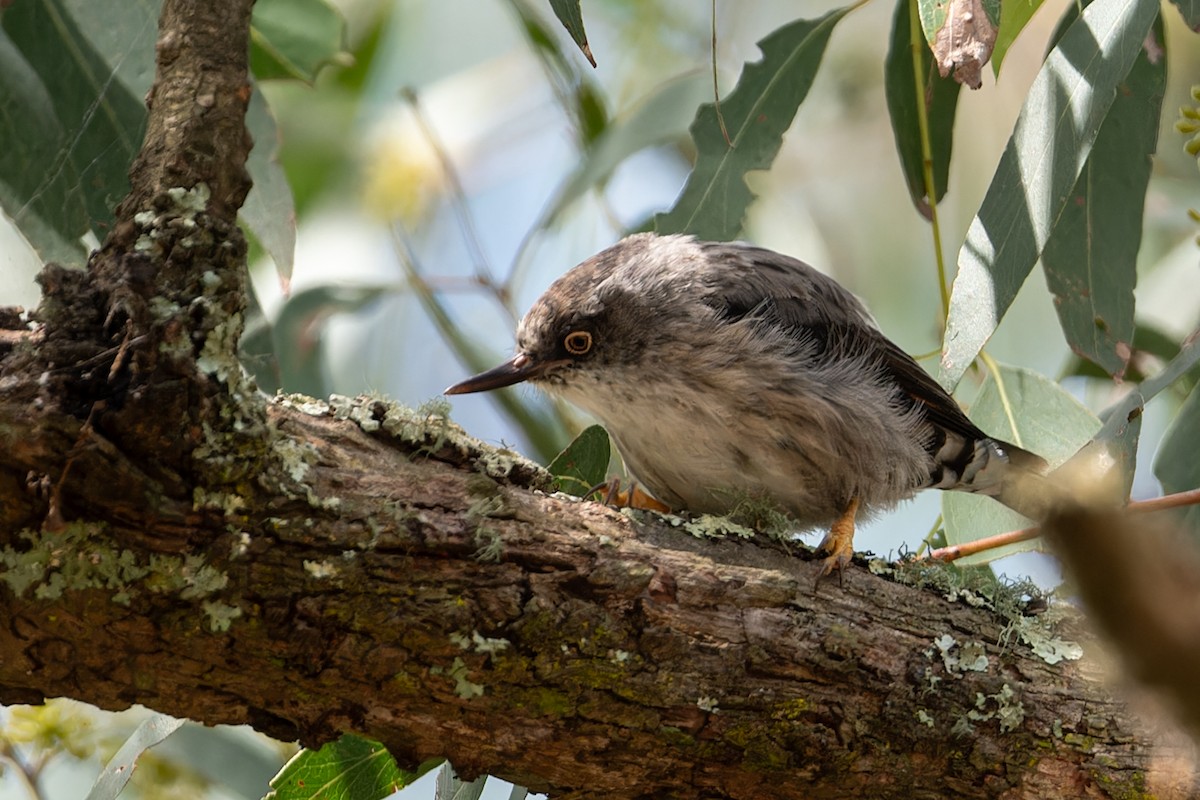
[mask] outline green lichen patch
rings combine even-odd
[[[967,712],[966,718],[973,722],[986,722],[994,719],[998,721],[1001,733],[1008,733],[1019,729],[1025,718],[1025,709],[1009,684],[1005,683],[998,692],[991,694],[976,693],[975,707]]]
[[[709,514],[704,514],[694,518],[683,521],[682,528],[694,537],[703,539],[708,538],[716,539],[733,537],[748,539],[755,537],[755,531],[732,520],[731,518]]]
[[[431,400],[415,410],[380,396],[360,396],[353,398],[333,394],[329,400],[330,413],[336,418],[353,421],[365,431],[377,435],[386,435],[399,442],[415,454],[458,465],[474,465],[481,473],[503,482],[548,491],[553,486],[553,476],[541,466],[511,450],[498,449],[468,434],[448,417],[449,405],[443,398]]]
[[[226,574],[197,555],[182,557],[155,553],[143,562],[133,551],[114,547],[108,543],[106,528],[101,524],[76,522],[52,533],[24,530],[18,536],[25,546],[18,549],[10,545],[0,550],[0,579],[18,596],[31,595],[38,600],[54,600],[71,591],[108,590],[114,603],[128,605],[144,593],[177,595],[182,600],[206,600],[203,608],[213,630],[226,630],[230,621],[241,614],[241,610],[217,600],[213,596],[225,589],[229,580]]]
[[[1019,617],[1010,622],[1009,631],[1015,632],[1022,642],[1029,646],[1038,657],[1048,664],[1053,665],[1065,660],[1079,660],[1083,654],[1083,649],[1078,643],[1060,638],[1053,633],[1053,613],[1049,612],[1041,618]]]
[[[939,655],[948,674],[959,677],[966,672],[986,672],[989,662],[985,647],[982,643],[971,641],[961,643],[946,633],[933,641],[934,648],[925,652],[926,657],[932,658],[935,654]]]

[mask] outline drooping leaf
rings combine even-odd
[[[799,20],[780,28],[758,43],[764,59],[746,65],[736,87],[719,106],[732,147],[726,142],[714,104],[701,106],[690,129],[698,154],[696,164],[673,209],[654,218],[658,233],[691,233],[703,239],[726,241],[739,236],[746,211],[754,197],[745,182],[746,172],[770,168],[780,148],[783,136],[812,85],[831,32],[848,9],[837,9],[816,20]]]
[[[1001,4],[1000,21],[992,56],[991,62],[994,74],[998,77],[1003,60],[1012,44],[1042,4],[1042,0],[1005,0]]]
[[[141,722],[129,737],[109,760],[101,771],[88,795],[86,800],[115,800],[132,776],[137,759],[148,749],[160,743],[186,722],[186,720],[173,718],[162,714],[155,714]]]
[[[923,31],[942,78],[951,75],[959,83],[977,89],[981,84],[982,69],[991,57],[999,22],[999,4],[993,0],[918,0],[919,15]]]
[[[255,142],[248,159],[247,168],[253,178],[253,185],[240,211],[242,219],[274,262],[278,276],[286,291],[292,274],[296,235],[296,215],[292,192],[278,158],[279,142],[275,121],[260,91],[256,87],[252,94],[246,117],[246,125]]]
[[[436,778],[435,800],[479,800],[482,793],[487,779],[486,775],[470,782],[464,782],[458,778],[449,762],[444,762]]]
[[[1144,202],[1156,145],[1166,78],[1166,49],[1158,51],[1153,61],[1145,49],[1141,49],[1104,119],[1089,156],[1043,249],[1042,264],[1064,334],[1073,351],[1103,367],[1110,375],[1123,376],[1129,360],[1134,329],[1134,288],[1137,276],[1137,256],[1141,240]],[[1165,47],[1160,20],[1153,35]]]
[[[520,20],[522,28],[535,54],[542,61],[554,89],[564,110],[574,118],[577,137],[586,150],[608,126],[608,118],[602,95],[591,76],[579,69],[577,59],[565,55],[559,45],[559,40],[544,24],[541,17],[529,7],[527,0],[508,0]]]
[[[1033,371],[1001,364],[999,368],[1000,385],[990,376],[969,410],[971,419],[988,434],[1036,453],[1055,466],[1067,460],[1086,444],[1101,427],[1100,420],[1059,385]],[[943,496],[942,504],[947,542],[952,546],[1031,525],[1030,521],[989,498],[947,491]],[[1037,541],[1027,541],[959,559],[960,564],[981,564],[1012,553],[1037,549]]]
[[[1160,366],[1171,361],[1179,354],[1181,347],[1177,340],[1151,325],[1140,321],[1134,329],[1131,359],[1124,376],[1125,381],[1136,383],[1146,380],[1147,374],[1142,371],[1149,356]],[[1074,354],[1063,372],[1063,376],[1076,376],[1103,379],[1109,379],[1109,373],[1094,363]],[[1200,379],[1200,369],[1193,369],[1181,377],[1182,392],[1185,396]]]
[[[912,0],[899,0],[893,19],[891,42],[885,63],[885,83],[887,103],[897,150],[910,195],[918,211],[928,219],[931,213],[924,179],[923,156],[918,115],[918,103],[924,103],[928,120],[935,200],[940,201],[946,192],[952,150],[955,113],[961,85],[956,81],[941,77],[934,67],[931,51],[918,38],[916,55],[920,60],[924,81],[922,90],[918,90],[915,77],[911,13]]]
[[[300,750],[269,783],[273,790],[263,800],[344,800],[349,797],[358,800],[379,800],[402,788],[419,775],[399,769],[387,749],[380,743],[346,733],[335,742],[330,742],[318,750]]]
[[[609,435],[601,425],[592,425],[582,431],[548,466],[548,470],[555,478],[559,490],[577,496],[583,496],[591,489],[605,480],[611,456],[611,448]]]
[[[78,265],[87,257],[79,238],[90,232],[102,240],[111,226],[113,208],[128,191],[127,172],[144,134],[145,113],[141,97],[133,94],[121,81],[111,80],[112,71],[89,37],[89,27],[77,22],[61,0],[31,0],[7,6],[0,20],[5,38],[0,38],[0,135],[0,203],[43,259]],[[122,29],[136,40],[147,24],[140,18],[135,26]],[[150,25],[147,52],[151,57],[154,27]]]
[[[253,8],[250,42],[250,62],[252,71],[258,80],[277,79],[296,79],[312,84],[322,66],[345,58],[345,21],[341,13],[326,0],[257,0]]]
[[[954,387],[997,326],[1045,246],[1087,158],[1120,83],[1126,78],[1158,11],[1154,0],[1097,0],[1088,7],[1051,52],[1034,81],[981,208],[970,228],[960,253],[943,347],[941,381]]]
[[[1172,493],[1200,488],[1200,458],[1196,457],[1200,438],[1200,387],[1196,387],[1191,392],[1165,434],[1154,462],[1154,473],[1161,483],[1165,492]],[[1200,535],[1200,507],[1192,505],[1180,513],[1189,529],[1196,535]]]
[[[1194,31],[1200,32],[1200,0],[1170,0],[1179,10],[1189,28]]]
[[[589,45],[583,23],[580,4],[580,0],[550,0],[550,4],[553,11],[592,66],[596,68],[597,64]]]

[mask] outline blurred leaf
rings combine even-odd
[[[514,785],[509,796],[509,800],[526,800],[529,793],[525,787]]]
[[[608,121],[602,94],[597,88],[591,76],[577,68],[577,59],[567,57],[559,46],[559,41],[543,23],[541,17],[531,9],[525,0],[508,0],[521,22],[522,29],[536,54],[542,62],[560,104],[574,119],[580,143],[586,150],[606,128]]]
[[[591,489],[605,481],[611,456],[610,436],[601,425],[592,425],[582,431],[548,466],[548,471],[555,477],[559,490],[581,497]]]
[[[1036,453],[1055,466],[1067,460],[1086,444],[1101,427],[1099,419],[1058,384],[1032,371],[1000,364],[999,371],[1004,390],[1003,397],[994,379],[989,377],[969,410],[971,419],[988,434]],[[985,537],[1030,526],[1030,521],[990,498],[955,492],[945,492],[942,499],[946,538],[949,545],[958,545]],[[1037,549],[1038,541],[1027,541],[963,558],[956,562],[964,565],[981,564],[1014,553]],[[1004,396],[1009,404],[1006,411]]]
[[[1091,150],[1092,144],[1118,90],[1137,56],[1159,8],[1155,0],[1095,0],[1052,51],[1036,77],[978,215],[972,223],[959,256],[943,348],[941,382],[947,386],[955,386],[997,326],[1042,251]]]
[[[591,51],[584,28],[579,0],[550,0],[550,4],[553,11],[592,66],[597,67],[596,61]]]
[[[320,398],[328,395],[329,390],[320,343],[324,321],[332,315],[356,310],[390,292],[395,291],[395,287],[387,284],[363,286],[345,285],[327,285],[310,288],[292,295],[282,306],[271,329],[274,353],[278,361],[281,385],[285,391],[301,393]]]
[[[1154,472],[1166,493],[1180,492],[1200,487],[1200,460],[1197,456],[1197,445],[1200,441],[1200,386],[1193,389],[1164,435],[1154,462]],[[1189,529],[1200,536],[1200,507],[1190,506],[1180,512]]]
[[[538,235],[555,225],[562,214],[590,189],[602,189],[615,171],[627,158],[648,147],[674,139],[683,134],[697,107],[707,94],[708,85],[701,73],[693,73],[669,81],[657,87],[637,104],[629,114],[612,122],[584,154],[577,166],[561,185],[536,222],[528,230],[518,249],[511,284],[520,282],[519,274],[525,265],[528,249]]]
[[[991,61],[994,75],[998,77],[1003,60],[1009,48],[1042,4],[1042,0],[1005,0],[1001,4],[1000,21]]]
[[[1200,0],[1170,0],[1179,10],[1189,28],[1193,31],[1200,31]]]
[[[464,782],[457,778],[450,764],[445,762],[438,773],[435,791],[435,800],[478,800],[482,794],[487,776],[482,776],[474,781]]]
[[[0,203],[42,259],[81,265],[87,254],[78,239],[91,231],[102,241],[112,224],[114,207],[128,191],[127,171],[142,141],[145,113],[142,100],[119,81],[111,80],[112,71],[85,32],[91,27],[77,22],[61,0],[27,0],[7,6],[0,20],[6,38],[0,39],[0,141]],[[127,35],[126,42],[139,42],[147,21],[140,18],[135,23],[124,18],[105,22]]]
[[[277,273],[286,293],[292,274],[296,234],[296,218],[292,192],[279,160],[279,138],[275,121],[258,87],[252,93],[247,113],[246,125],[255,142],[246,166],[253,179],[253,185],[240,211],[241,218],[274,262]]]
[[[924,180],[924,163],[918,117],[918,103],[924,103],[928,120],[936,202],[941,200],[946,191],[952,150],[955,114],[961,83],[942,77],[935,70],[931,51],[918,38],[917,47],[924,77],[924,91],[918,94],[915,82],[911,17],[911,0],[899,0],[893,19],[892,37],[884,68],[886,98],[897,150],[910,195],[918,211],[928,219],[931,213]]]
[[[267,744],[266,737],[243,728],[220,725],[211,727],[192,722],[188,722],[154,750],[155,754],[201,776],[205,780],[224,787],[233,797],[260,798],[263,788],[281,768],[285,757],[276,743]]]
[[[1147,376],[1141,369],[1147,356],[1162,364],[1168,363],[1180,353],[1181,347],[1179,342],[1161,331],[1144,323],[1138,322],[1134,329],[1132,345],[1132,355],[1123,379],[1129,382],[1136,383],[1143,381]],[[1092,362],[1073,354],[1063,372],[1063,376],[1076,376],[1110,380],[1110,374]],[[1180,377],[1185,395],[1200,379],[1200,367],[1194,367]]]
[[[696,164],[674,208],[654,217],[657,233],[689,233],[706,240],[725,241],[737,238],[742,230],[744,215],[754,196],[745,182],[746,172],[770,168],[781,146],[782,138],[811,87],[832,30],[848,9],[837,9],[816,20],[799,20],[781,27],[759,42],[763,60],[745,65],[736,88],[720,103],[721,113],[732,146],[727,143],[713,103],[701,106],[690,129],[698,154]]]
[[[146,750],[160,743],[187,721],[183,719],[177,719],[161,714],[155,714],[142,722],[109,760],[101,771],[88,795],[86,800],[115,800],[133,775],[135,763]]]
[[[1137,277],[1137,257],[1142,235],[1143,209],[1157,138],[1166,78],[1165,49],[1153,63],[1142,48],[1104,119],[1087,160],[1045,244],[1041,262],[1062,328],[1072,351],[1102,366],[1110,375],[1122,376],[1127,366],[1134,332],[1134,288]],[[1156,40],[1165,46],[1160,19],[1155,27]]]
[[[345,21],[340,12],[325,0],[257,0],[253,8],[250,39],[250,61],[252,73],[260,80],[277,79],[296,79],[311,84],[324,64],[345,58]]]
[[[379,800],[402,788],[419,776],[398,768],[394,760],[383,745],[377,742],[349,734],[345,734],[335,742],[330,742],[317,751],[305,749],[296,754],[270,782],[272,790],[263,800]]]

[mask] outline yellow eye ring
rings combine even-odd
[[[581,356],[589,352],[593,345],[593,339],[590,332],[580,330],[571,332],[564,337],[563,344],[567,352],[576,356]]]

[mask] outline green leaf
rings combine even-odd
[[[697,106],[703,101],[709,86],[701,74],[693,73],[669,81],[659,86],[639,102],[629,114],[612,122],[583,154],[577,166],[561,185],[535,224],[529,228],[514,260],[514,276],[509,283],[520,283],[519,273],[526,266],[529,248],[539,234],[554,226],[562,215],[589,190],[603,188],[617,167],[632,155],[650,146],[677,138],[685,132]]]
[[[296,79],[311,84],[322,67],[329,63],[346,59],[345,42],[345,21],[340,12],[325,0],[258,0],[253,7],[250,41],[250,62],[252,71],[258,80],[277,79]]]
[[[1144,203],[1151,170],[1151,158],[1156,149],[1160,115],[1166,80],[1165,49],[1153,63],[1142,48],[1105,117],[1088,158],[1044,247],[1042,264],[1064,334],[1073,351],[1099,365],[1113,376],[1123,376],[1128,363],[1134,331],[1134,289],[1137,277],[1137,256],[1141,241]],[[1160,19],[1155,32],[1156,39],[1165,46]]]
[[[324,398],[329,392],[324,359],[320,344],[324,321],[334,314],[354,311],[380,298],[384,294],[395,290],[393,286],[384,284],[363,286],[347,285],[328,285],[316,286],[291,295],[280,309],[270,330],[274,353],[277,360],[281,385],[284,390]]]
[[[145,113],[141,98],[133,94],[122,82],[111,80],[112,71],[89,37],[89,27],[76,22],[63,0],[29,0],[9,5],[0,17],[0,26],[8,38],[0,38],[0,141],[0,202],[42,259],[81,265],[87,253],[78,240],[89,232],[102,240],[111,226],[113,208],[128,191],[127,172],[143,137]],[[118,20],[112,23],[151,52],[155,27],[143,19],[128,27]]]
[[[691,233],[702,239],[721,241],[736,239],[741,232],[744,216],[754,196],[744,181],[747,171],[769,169],[781,146],[782,138],[811,87],[832,30],[848,9],[837,9],[816,20],[798,20],[773,32],[759,43],[764,59],[745,66],[736,88],[719,105],[731,146],[727,144],[713,103],[700,107],[690,130],[699,155],[692,172],[672,211],[655,216],[655,227],[658,233]]]
[[[1009,48],[1042,4],[1042,0],[1005,0],[1001,4],[1000,19],[991,59],[994,75],[998,77],[1003,60]]]
[[[1200,31],[1200,0],[1170,0],[1179,10],[1189,28],[1193,31]]]
[[[576,59],[566,57],[559,45],[559,40],[543,23],[541,17],[530,8],[525,0],[509,0],[510,5],[521,21],[522,28],[535,54],[542,61],[562,109],[574,117],[576,133],[585,150],[607,127],[608,121],[602,93],[597,88],[591,76],[579,70]]]
[[[292,274],[296,235],[296,214],[292,192],[279,160],[279,139],[275,121],[260,90],[255,86],[247,112],[246,125],[255,142],[248,159],[247,168],[253,178],[253,185],[240,211],[241,218],[273,261],[281,282],[287,287]]]
[[[924,180],[922,149],[918,116],[918,103],[925,103],[928,122],[936,202],[941,200],[947,188],[953,141],[953,127],[961,84],[951,78],[942,78],[934,65],[931,51],[918,38],[917,48],[924,77],[924,90],[918,93],[915,81],[911,17],[911,0],[899,0],[893,19],[892,37],[884,67],[886,98],[897,150],[910,195],[919,212],[928,219],[931,213]]]
[[[986,381],[970,410],[970,418],[988,434],[1039,454],[1054,466],[1061,464],[1087,444],[1101,427],[1100,420],[1059,385],[1033,371],[1001,364],[998,369],[1003,392],[992,377]],[[990,498],[954,492],[945,492],[942,503],[948,545],[959,545],[985,537],[1030,526],[1030,521]],[[980,564],[1014,553],[1037,549],[1037,542],[1027,541],[963,558],[956,562],[965,565]]]
[[[86,800],[115,800],[132,776],[137,759],[148,749],[160,743],[186,722],[186,720],[173,718],[162,714],[155,714],[141,722],[129,737],[109,760],[101,771],[88,795]]]
[[[955,386],[997,326],[1039,256],[1059,218],[1122,81],[1130,71],[1156,15],[1159,4],[1153,0],[1095,0],[1051,52],[1034,81],[981,208],[971,225],[959,256],[943,346],[941,380],[945,386]]]
[[[1181,347],[1179,342],[1158,329],[1143,322],[1138,322],[1134,330],[1132,344],[1133,354],[1124,376],[1125,381],[1137,383],[1146,379],[1147,375],[1140,370],[1139,361],[1144,361],[1144,356],[1150,356],[1162,364],[1168,363],[1180,353]],[[1092,362],[1074,354],[1063,371],[1063,376],[1076,376],[1109,380],[1110,374]],[[1194,368],[1181,377],[1184,396],[1199,379],[1200,381],[1200,369]]]
[[[582,431],[548,466],[548,471],[554,475],[560,490],[582,498],[589,490],[605,481],[611,456],[611,447],[608,433],[599,425],[592,425]]]
[[[270,782],[271,790],[265,800],[376,800],[386,797],[414,780],[418,775],[399,769],[384,746],[377,742],[346,733],[335,742],[324,745],[319,751],[303,750],[296,754]]]
[[[596,61],[591,51],[584,28],[581,11],[580,0],[550,0],[550,4],[555,14],[571,36],[593,68],[597,66]]]
[[[1200,386],[1197,386],[1189,395],[1165,434],[1154,461],[1154,473],[1161,483],[1165,492],[1172,493],[1184,491],[1200,487],[1200,460],[1197,456],[1197,444],[1200,440]],[[1191,506],[1180,512],[1187,527],[1194,533],[1200,536],[1200,506]]]
[[[435,796],[437,800],[479,800],[482,793],[487,779],[486,775],[470,782],[464,782],[457,778],[450,764],[447,762],[442,765],[437,777]]]

